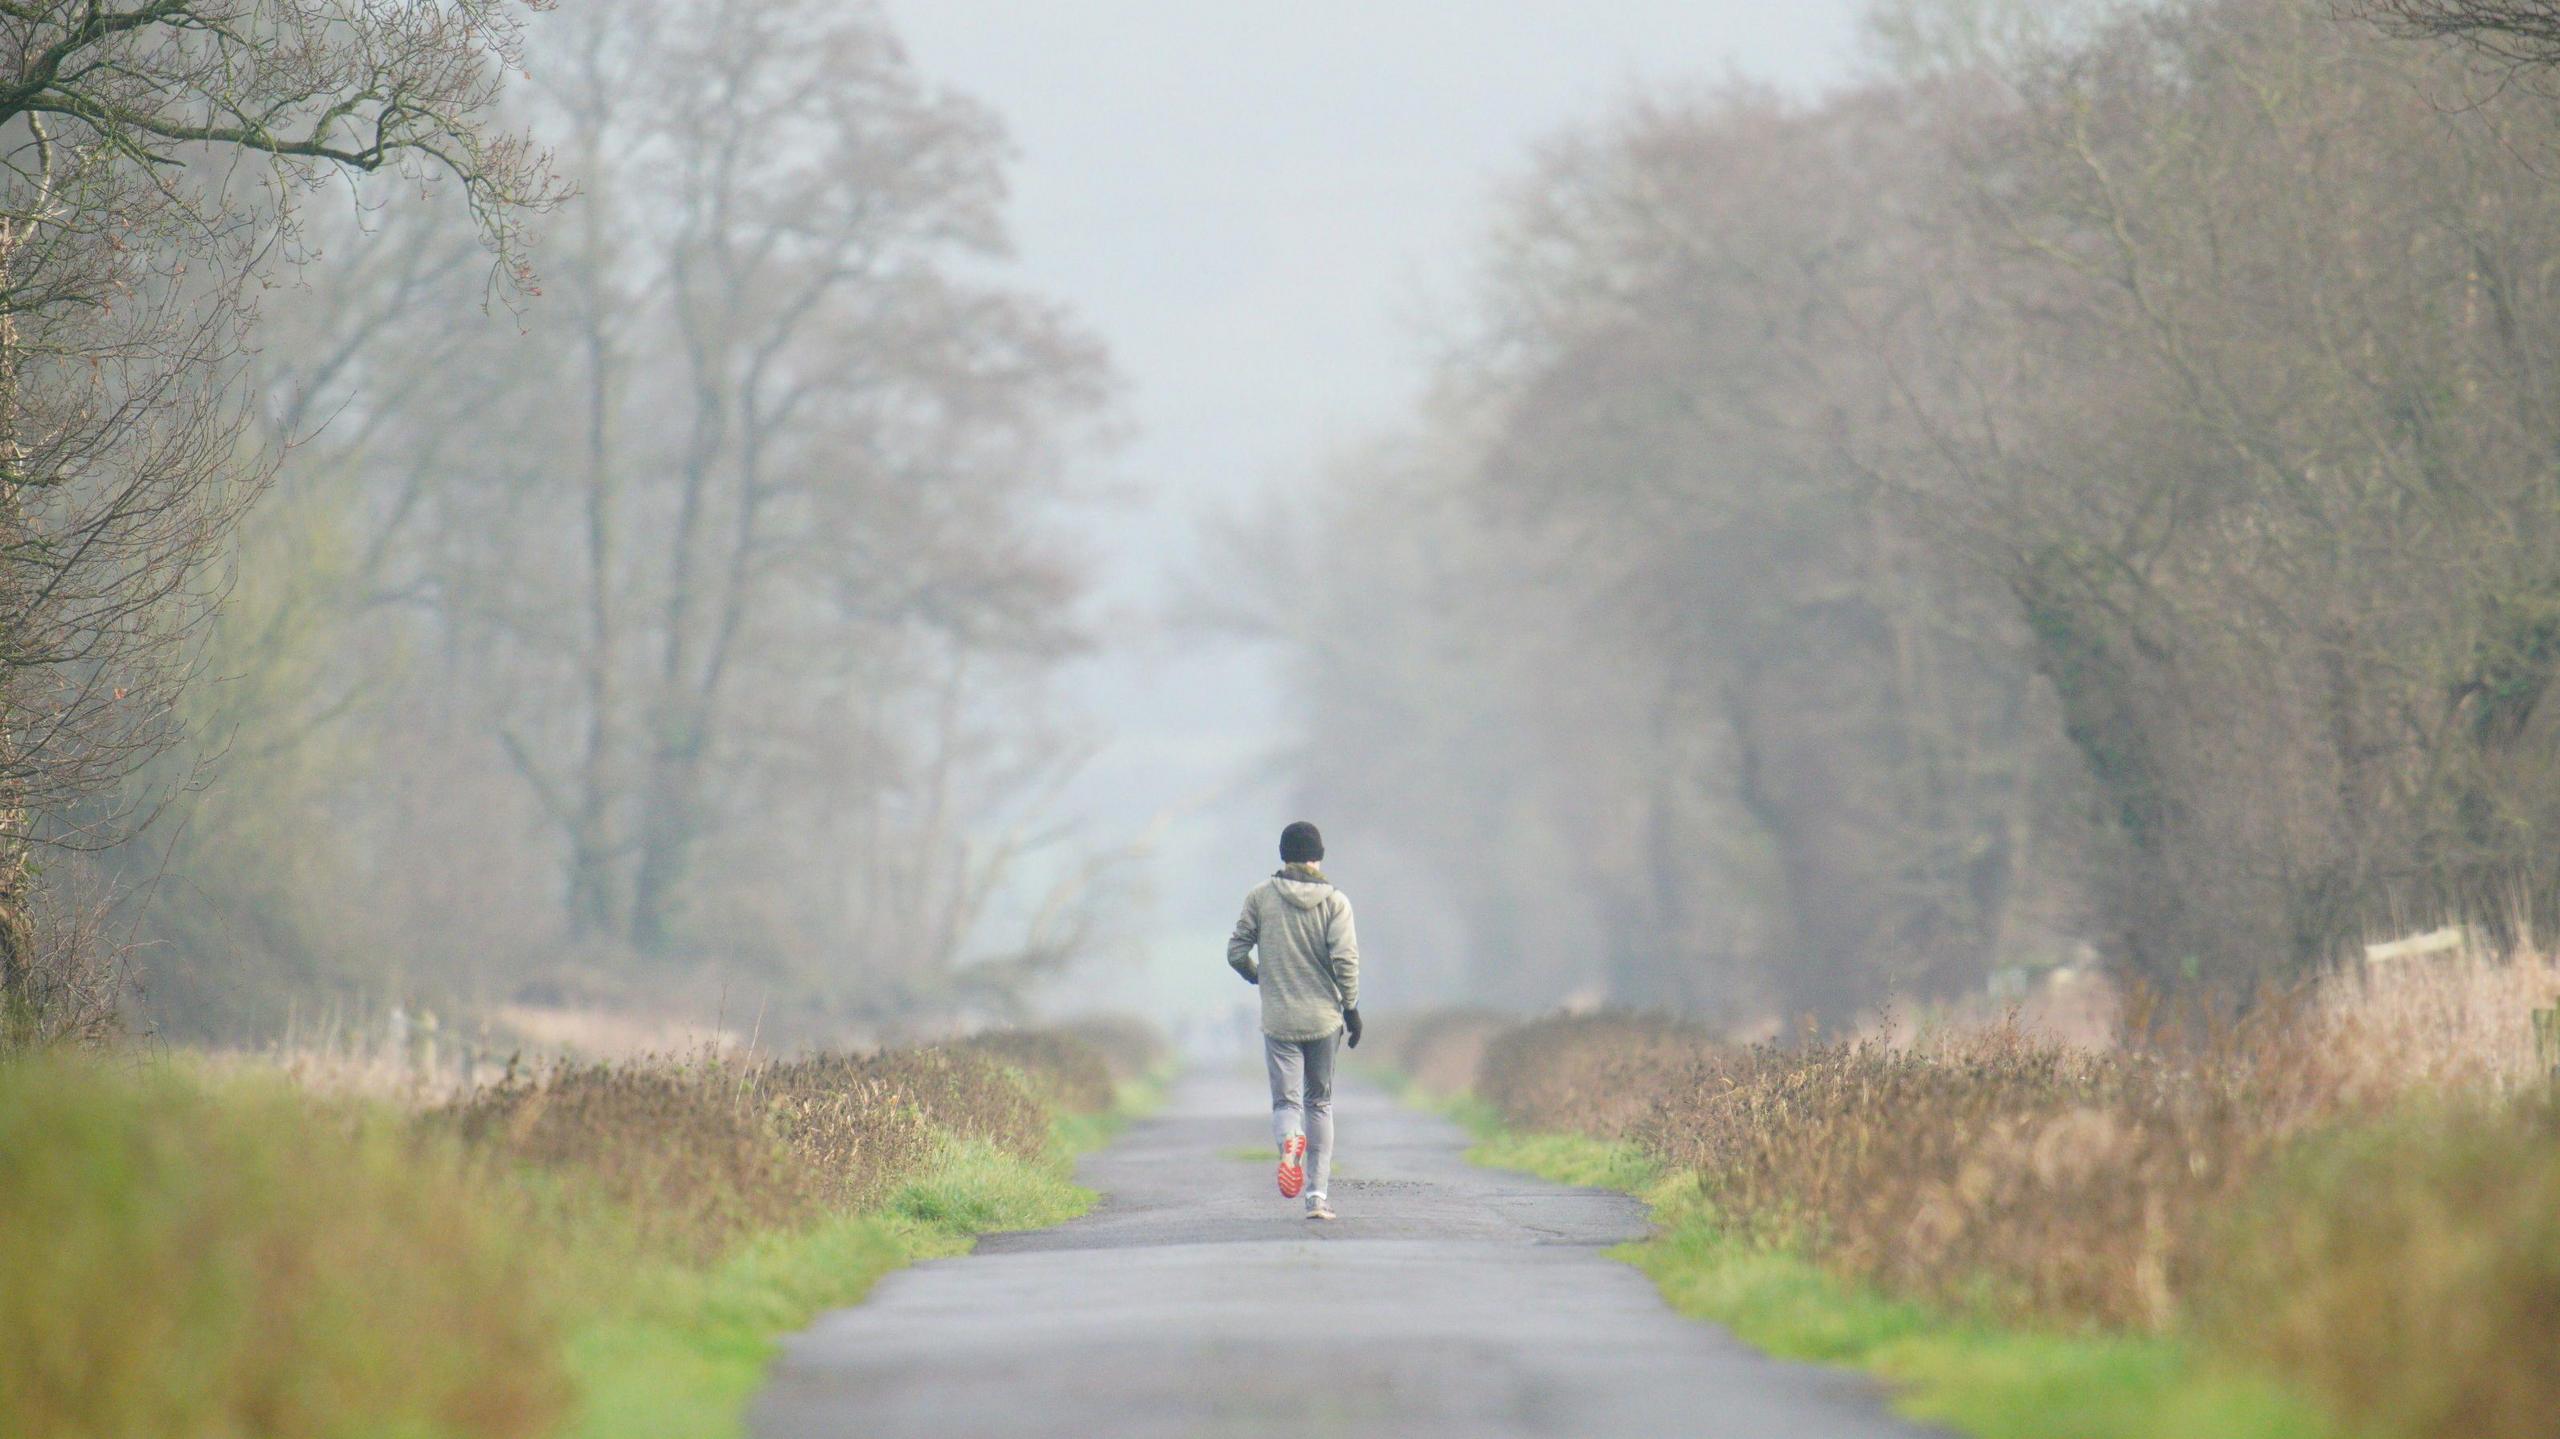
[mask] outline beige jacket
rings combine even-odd
[[[1342,1011],[1358,1003],[1358,949],[1349,898],[1323,878],[1319,866],[1293,863],[1248,893],[1228,946],[1228,962],[1242,976],[1259,984],[1264,1033],[1272,1038],[1305,1041],[1325,1038],[1342,1029]]]

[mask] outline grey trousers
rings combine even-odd
[[[1331,1105],[1336,1054],[1341,1037],[1339,1032],[1316,1041],[1287,1040],[1266,1036],[1266,1058],[1271,1090],[1275,1143],[1284,1146],[1290,1137],[1303,1134],[1307,1140],[1305,1200],[1311,1210],[1327,1195],[1334,1137]]]

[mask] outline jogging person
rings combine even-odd
[[[1337,1218],[1326,1202],[1333,1147],[1332,1095],[1337,1039],[1356,1047],[1363,1033],[1358,1008],[1358,955],[1351,904],[1322,874],[1323,841],[1315,825],[1302,821],[1286,826],[1279,841],[1283,868],[1249,892],[1228,945],[1228,963],[1247,981],[1258,985],[1279,1163],[1278,1188],[1285,1198],[1304,1194],[1306,1218],[1327,1221]]]

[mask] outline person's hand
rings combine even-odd
[[[1363,1030],[1362,1022],[1358,1009],[1354,1006],[1344,1010],[1344,1024],[1348,1039],[1348,1048],[1356,1049],[1361,1041]]]

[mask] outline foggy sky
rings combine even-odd
[[[1534,143],[1644,87],[1739,74],[1805,91],[1839,80],[1854,61],[1854,0],[1506,0],[1498,5],[1349,0],[1253,7],[1172,0],[892,0],[887,9],[924,73],[997,109],[1019,150],[1012,215],[1026,284],[1073,307],[1112,347],[1136,435],[1094,475],[1133,497],[1090,522],[1110,650],[1080,669],[1075,694],[1108,746],[1080,792],[1094,838],[1132,835],[1168,808],[1190,806],[1144,866],[1148,913],[1130,917],[1148,962],[1102,999],[1151,1008],[1236,1002],[1218,948],[1238,895],[1269,866],[1290,780],[1277,756],[1291,741],[1262,656],[1151,637],[1176,577],[1199,571],[1190,551],[1196,519],[1309,474],[1324,456],[1410,411],[1429,356],[1430,314],[1455,306],[1500,182],[1523,169]],[[1332,870],[1357,895],[1358,836],[1334,833]]]

